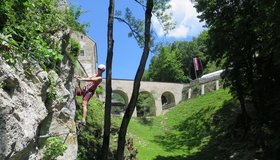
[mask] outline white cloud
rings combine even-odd
[[[189,36],[194,37],[198,36],[198,35],[203,29],[203,23],[199,22],[199,20],[197,17],[198,14],[193,6],[193,5],[190,0],[172,0],[169,2],[171,5],[171,9],[169,10],[172,16],[172,21],[176,22],[176,26],[174,30],[169,31],[169,32],[166,37],[181,38],[185,38]],[[164,35],[163,29],[157,19],[153,16],[152,21],[153,22],[153,26],[157,34],[161,37]]]

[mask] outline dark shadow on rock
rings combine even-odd
[[[3,107],[5,106],[1,106],[0,109],[0,159],[5,159],[7,152],[6,154],[7,150],[5,143],[6,145],[7,143],[6,127],[6,122],[5,117],[7,117],[3,115],[3,111],[2,107]]]
[[[53,116],[53,112],[52,112],[48,114],[46,118],[45,116],[45,119],[41,121],[40,125],[39,123],[37,134],[38,134],[38,139],[36,141],[37,144],[36,144],[40,149],[43,148],[44,144],[48,137],[39,138],[42,136],[48,135],[49,133],[50,126],[52,121]]]

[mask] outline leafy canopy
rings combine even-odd
[[[215,71],[219,68],[212,62],[211,62],[209,57],[207,53],[208,53],[207,45],[208,33],[207,31],[204,31],[196,38],[189,42],[187,41],[176,41],[170,44],[164,45],[160,44],[157,50],[158,53],[152,57],[150,65],[147,71],[143,80],[150,80],[168,82],[176,82],[185,83],[191,80],[196,78],[194,73],[193,58],[198,57],[201,65],[200,69],[197,73],[199,76],[203,74]]]
[[[63,5],[59,7],[56,0],[35,0],[37,1],[29,0],[2,0],[0,4],[0,34],[0,51],[6,62],[12,65],[16,64],[16,60],[20,61],[25,60],[32,62],[36,61],[49,67],[53,66],[58,61],[62,60],[63,57],[58,42],[60,37],[55,34],[63,32],[68,29],[76,30],[81,32],[85,32],[84,28],[87,24],[81,24],[76,20],[81,13],[80,9],[75,10],[73,7],[63,9]]]
[[[279,133],[279,119],[280,73],[280,36],[280,32],[279,28],[280,24],[280,2],[277,0],[226,0],[192,0],[196,3],[196,7],[200,15],[201,20],[206,22],[209,29],[209,35],[208,48],[211,59],[218,61],[224,60],[223,67],[225,68],[224,77],[226,81],[230,85],[232,94],[239,100],[244,118],[243,123],[246,124],[246,111],[248,104],[252,105],[256,111],[257,115],[256,120],[258,124],[246,130],[252,130],[256,131],[257,139],[261,139],[261,148],[265,148],[264,152],[268,157],[259,159],[277,159],[279,156],[279,146],[280,142]]]
[[[127,24],[130,29],[130,32],[128,33],[128,37],[134,37],[138,44],[142,49],[144,46],[144,21],[133,16],[133,12],[128,8],[127,9],[126,7],[124,16],[122,16],[122,12],[118,10],[115,14],[115,19],[126,24]],[[166,35],[170,30],[171,30],[175,28],[175,22],[173,22],[171,18],[171,13],[167,12],[169,8],[170,10],[171,5],[167,3],[171,0],[154,0],[154,4],[152,12],[153,16],[155,16],[161,25]],[[145,10],[147,6],[143,5],[145,4],[145,0],[134,0],[143,7],[143,10]],[[151,36],[152,34],[151,42],[152,47],[154,44],[154,37],[155,33],[152,29],[151,32]]]

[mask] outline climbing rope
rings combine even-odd
[[[61,133],[55,132],[51,133],[48,133],[44,135],[40,135],[39,138],[44,138],[53,137],[57,137],[61,135],[68,135],[66,136],[67,138],[70,133],[75,134],[77,133],[73,132],[63,132]]]

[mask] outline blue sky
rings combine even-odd
[[[114,50],[112,72],[112,77],[120,79],[134,79],[140,60],[142,52],[134,39],[128,37],[129,28],[126,25],[115,20],[114,23]],[[157,38],[156,41],[166,42],[181,41],[188,41],[199,35],[204,28],[202,23],[196,18],[197,14],[190,1],[191,0],[171,0],[170,2],[171,6],[170,13],[173,19],[176,23],[176,28],[166,36],[164,36],[161,28],[156,19],[153,17],[153,27],[157,34]],[[80,6],[85,12],[80,18],[80,22],[89,22],[90,26],[87,28],[88,36],[92,38],[97,43],[98,63],[106,64],[107,52],[107,32],[108,10],[109,1],[101,0],[67,0],[75,6]],[[115,0],[115,10],[121,10],[124,14],[124,9],[128,6],[133,12],[134,16],[140,19],[144,19],[144,12],[141,6],[140,6],[132,0]],[[146,67],[148,68],[153,53],[150,53]]]

